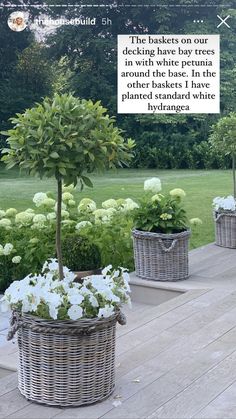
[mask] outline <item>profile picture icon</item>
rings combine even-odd
[[[24,30],[27,26],[27,17],[22,11],[16,12],[18,11],[11,13],[8,19],[8,25],[10,29],[16,32],[20,32]]]

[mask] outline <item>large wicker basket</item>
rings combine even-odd
[[[216,245],[223,247],[230,248],[236,248],[236,212],[230,212],[219,213],[214,211],[215,229],[215,237]]]
[[[172,234],[166,234],[146,232],[133,229],[134,247],[134,254],[136,274],[142,278],[160,281],[176,281],[186,279],[189,275],[188,252],[188,243],[191,232],[188,230],[180,233]]]
[[[116,322],[125,323],[120,312],[106,319],[93,319],[74,321],[51,321],[42,319],[29,315],[20,316],[15,312],[16,319],[12,322],[14,330],[10,332],[10,339],[18,328],[19,363],[18,386],[21,393],[29,400],[49,405],[68,406],[74,406],[85,405],[100,401],[107,397],[113,392],[115,384],[115,344]]]

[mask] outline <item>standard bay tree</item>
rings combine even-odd
[[[2,134],[7,135],[8,148],[3,149],[3,160],[9,169],[16,166],[25,171],[30,175],[36,175],[40,177],[55,177],[57,184],[57,214],[56,237],[56,249],[59,267],[60,280],[63,278],[63,271],[61,247],[61,218],[62,196],[62,184],[69,185],[79,183],[81,188],[85,185],[91,187],[92,183],[89,177],[91,173],[104,170],[108,168],[121,167],[129,162],[132,157],[134,142],[130,139],[124,140],[121,130],[115,126],[113,117],[109,117],[104,107],[98,102],[94,103],[90,100],[82,100],[70,94],[55,94],[53,98],[46,98],[40,103],[11,119],[13,128]]]

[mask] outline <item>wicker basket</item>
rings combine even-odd
[[[216,245],[223,247],[230,248],[236,248],[236,212],[227,213],[227,212],[223,213],[219,213],[214,211],[215,229],[215,237]]]
[[[146,232],[133,229],[134,247],[134,254],[136,274],[142,278],[160,281],[176,281],[185,279],[189,276],[188,257],[188,241],[191,234],[189,230],[175,234],[165,234]]]
[[[19,362],[18,386],[21,393],[29,400],[49,405],[66,406],[77,406],[90,404],[107,398],[114,391],[115,381],[115,344],[116,322],[126,323],[120,312],[106,319],[91,319],[75,321],[51,321],[42,319],[29,315],[20,316],[14,313],[17,318],[12,322],[14,330],[10,331],[10,339],[18,329]]]

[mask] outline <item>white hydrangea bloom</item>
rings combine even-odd
[[[0,219],[5,217],[6,216],[6,212],[4,210],[0,210]]]
[[[135,201],[134,202],[131,198],[127,198],[126,200],[125,198],[125,202],[123,206],[123,210],[124,212],[128,212],[133,210],[140,207],[139,206]]]
[[[6,216],[9,217],[13,217],[17,214],[17,210],[14,208],[10,208],[6,210]],[[0,217],[1,219],[1,215]]]
[[[23,226],[27,226],[31,224],[34,216],[34,212],[31,212],[27,210],[27,211],[17,213],[15,217],[15,222]]]
[[[92,223],[88,221],[82,221],[78,223],[77,223],[75,227],[75,229],[79,231],[85,227],[93,226],[92,225]]]
[[[113,209],[117,208],[118,205],[116,200],[114,199],[109,199],[107,200],[102,203],[102,207],[105,209],[113,208]]]
[[[13,244],[9,243],[6,243],[3,249],[3,254],[6,256],[10,255],[12,252],[14,248]]]
[[[17,264],[19,264],[20,263],[22,258],[20,257],[22,256],[14,256],[12,259],[12,263]]]
[[[73,195],[69,192],[64,192],[62,195],[62,200],[65,201],[73,200],[74,199]]]
[[[87,198],[83,198],[80,202],[78,206],[78,212],[80,213],[86,211],[88,212],[92,212],[96,210],[96,203],[91,199]]]
[[[70,207],[74,207],[76,204],[75,200],[71,199],[68,201],[68,206]]]
[[[47,197],[47,198],[43,200],[39,206],[44,206],[49,208],[53,208],[55,205],[56,201],[54,199]]]
[[[179,188],[176,188],[172,190],[168,193],[174,198],[176,198],[180,199],[185,197],[186,195],[185,191],[183,189]]]
[[[145,180],[144,185],[144,189],[145,191],[149,191],[155,194],[161,191],[162,188],[160,179],[156,177],[155,177]]]
[[[64,210],[62,210],[61,213],[61,217],[64,218],[69,218],[70,215],[68,211]]]
[[[36,193],[33,198],[33,201],[37,208],[38,207],[43,204],[41,203],[48,198],[47,194],[46,193],[38,192],[40,193]]]
[[[6,229],[10,229],[11,227],[11,220],[10,220],[6,218],[2,218],[0,221],[0,227],[2,227]]]
[[[63,185],[62,190],[64,192],[74,192],[76,189],[73,184],[67,186]]]
[[[61,204],[61,208],[62,210],[66,210],[67,208],[66,204],[63,202]],[[54,207],[54,211],[57,212],[57,202]]]
[[[93,214],[95,218],[95,224],[98,224],[105,223],[109,222],[111,218],[111,214],[109,210],[103,209],[98,209],[94,211]]]
[[[56,213],[54,212],[50,213],[48,213],[46,217],[47,217],[47,220],[52,221],[50,220],[55,220],[56,218]]]
[[[43,214],[36,214],[33,218],[33,223],[37,224],[38,222],[38,224],[45,223],[47,219],[45,215]]]

